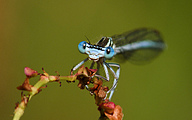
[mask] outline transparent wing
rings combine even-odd
[[[126,60],[130,61],[131,63],[140,64],[144,64],[148,62],[149,62],[156,57],[164,50],[165,46],[165,45],[162,38],[160,34],[157,30],[148,28],[140,28],[142,29],[137,29],[133,31],[122,33],[124,34],[116,35],[112,36],[113,41],[116,46],[114,49],[116,54],[115,59],[119,58],[118,60],[119,62],[123,62]]]

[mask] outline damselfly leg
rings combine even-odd
[[[111,89],[106,92],[108,93],[106,94],[110,93],[109,97],[109,101],[111,99],[115,89],[117,85],[118,80],[120,72],[120,65],[115,63],[106,63],[104,59],[103,58],[103,63],[102,61],[103,65],[102,63],[105,73],[106,77],[101,76],[99,72],[101,63],[100,62],[96,62],[98,71],[94,76],[100,78],[104,80],[109,81],[110,77],[109,78],[109,73],[108,68],[114,77],[114,79],[112,87],[110,88]],[[87,58],[81,62],[71,69],[71,75],[73,72],[74,71],[84,64],[88,59]],[[95,64],[95,62],[93,61],[90,67],[91,70]],[[117,71],[115,72],[111,66],[116,67],[117,67]],[[89,89],[89,88],[86,84],[86,89],[90,90]],[[105,100],[107,97],[107,95],[106,95]]]

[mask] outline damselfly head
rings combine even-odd
[[[114,55],[115,53],[112,47],[113,47],[113,45],[112,38],[107,37],[103,37],[99,42],[96,43],[98,44],[93,45],[84,41],[80,42],[78,46],[78,50],[83,54],[87,54],[89,56],[89,60],[92,60],[96,62],[97,61],[101,58],[111,59]]]

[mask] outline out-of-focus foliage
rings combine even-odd
[[[150,64],[142,66],[133,65],[128,62],[121,64],[121,72],[119,82],[116,90],[113,96],[112,100],[123,108],[124,120],[191,120],[192,102],[191,88],[192,80],[192,64],[191,59],[192,47],[191,49],[192,38],[191,34],[192,28],[192,21],[191,7],[192,1],[188,0],[180,1],[176,0],[164,1],[142,0],[137,1],[113,0],[100,0],[92,1],[88,0],[82,1],[75,0],[71,1],[59,0],[55,1],[51,0],[39,0],[33,1],[19,0],[2,0],[0,3],[0,66],[1,70],[0,79],[1,84],[0,91],[0,115],[2,120],[10,120],[15,107],[15,103],[20,100],[20,92],[15,88],[25,80],[23,69],[27,66],[39,71],[44,67],[46,71],[53,74],[57,71],[62,75],[70,74],[70,69],[86,57],[78,52],[77,46],[82,40],[86,40],[86,35],[92,43],[96,42],[103,36],[109,36],[142,27],[149,27],[157,29],[161,32],[168,47],[159,57]],[[87,91],[82,91],[77,88],[77,83],[68,84],[64,81],[61,87],[58,87],[58,84],[48,84],[48,88],[43,91],[41,95],[37,95],[28,105],[21,120],[40,120],[44,119],[48,120],[59,119],[83,120],[98,119],[98,115],[94,101]],[[30,81],[31,84],[36,81]]]

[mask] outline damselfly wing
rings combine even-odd
[[[144,64],[149,62],[159,55],[164,49],[166,47],[161,35],[160,34],[157,30],[153,29],[145,28],[141,28],[143,29],[139,29],[124,33],[119,35],[113,35],[112,38],[113,41],[116,46],[114,49],[116,53],[116,57],[117,59],[120,58],[120,61],[124,61],[127,60],[132,63],[137,64]]]

